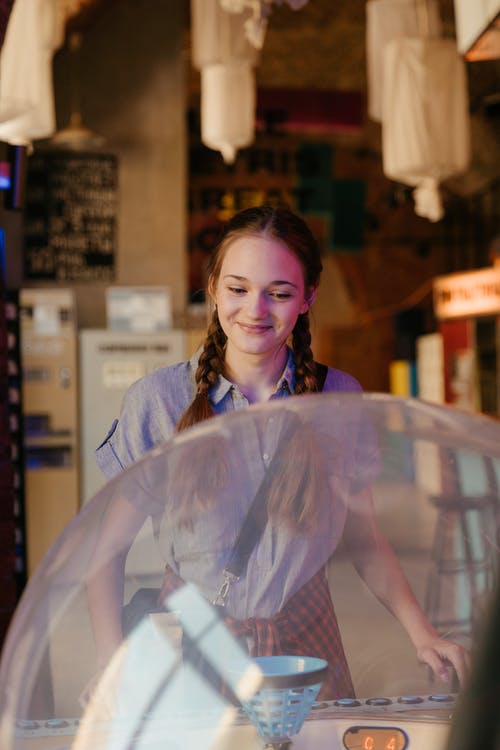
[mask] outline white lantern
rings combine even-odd
[[[467,87],[464,63],[458,54],[454,41],[450,39],[414,38],[399,38],[386,45],[384,56],[383,79],[384,90],[382,128],[383,170],[387,177],[415,187],[415,212],[434,221],[442,218],[443,210],[439,193],[439,183],[466,170],[470,161],[470,138]]]
[[[248,146],[254,141],[256,89],[253,67],[247,62],[234,62],[230,64],[221,64],[205,65],[201,72],[201,141],[208,147],[220,151],[226,163],[234,163],[237,149]]]
[[[386,44],[395,39],[403,37],[414,37],[418,36],[437,37],[441,36],[441,24],[437,0],[425,0],[425,5],[419,0],[368,0],[366,7],[366,41],[368,96],[368,113],[372,120],[382,121],[383,77],[383,57]]]
[[[248,12],[241,14],[228,11],[221,6],[220,0],[191,0],[191,38],[192,60],[193,66],[200,70],[203,66],[218,63],[231,63],[235,61],[247,61],[257,65],[259,53],[247,38],[244,25],[249,16]]]
[[[258,50],[250,44],[245,32],[245,14],[229,12],[221,7],[219,0],[191,0],[192,24],[192,52],[193,64],[201,70],[201,140],[208,147],[220,151],[226,164],[234,162],[237,150],[253,143],[255,130],[256,88],[253,68],[258,59]]]
[[[281,5],[285,2],[290,6],[292,10],[300,10],[307,4],[308,0],[220,0],[221,7],[225,10],[231,13],[241,13],[247,10],[251,10],[251,16],[247,18],[244,25],[246,35],[251,44],[257,48],[262,49],[264,42],[268,24],[268,20],[271,14],[273,4]]]
[[[226,163],[234,162],[237,149],[251,144],[254,139],[255,128],[256,88],[253,68],[258,63],[259,52],[263,45],[272,3],[281,4],[284,0],[191,0],[192,38],[192,55],[193,65],[201,70],[201,124],[202,142],[210,148],[220,150]],[[286,0],[291,8],[297,10],[307,4],[308,0]]]
[[[53,54],[64,42],[64,18],[61,7],[51,0],[16,0],[10,16],[0,57],[0,140],[15,144],[30,145],[33,140],[51,136],[56,128],[52,68]]]

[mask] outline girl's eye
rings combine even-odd
[[[229,291],[234,294],[236,295],[240,295],[244,294],[246,290],[244,288],[238,287],[228,287]]]
[[[292,295],[288,292],[272,292],[271,291],[270,296],[278,300],[286,300],[290,298],[291,296]]]

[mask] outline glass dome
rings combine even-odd
[[[182,433],[113,479],[85,506],[57,540],[31,578],[13,618],[0,661],[0,744],[3,750],[112,750],[261,747],[264,741],[241,705],[259,689],[262,676],[252,657],[272,653],[327,658],[329,671],[299,733],[292,740],[296,748],[364,747],[368,750],[404,748],[409,740],[425,749],[443,747],[462,685],[450,664],[445,675],[436,675],[418,652],[419,616],[445,638],[475,653],[495,583],[500,501],[500,424],[487,417],[415,400],[375,394],[320,394],[282,399],[215,418]]]

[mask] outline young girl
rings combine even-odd
[[[243,210],[227,224],[222,239],[212,256],[208,271],[208,291],[214,309],[203,347],[190,361],[158,370],[135,383],[126,395],[120,419],[115,421],[107,437],[97,451],[97,461],[106,478],[114,476],[150,449],[170,438],[174,433],[214,415],[246,407],[250,404],[318,390],[317,371],[310,346],[309,311],[316,295],[322,267],[319,249],[307,225],[295,214],[285,209],[265,207]],[[359,383],[349,374],[329,367],[322,391],[361,391]]]
[[[337,369],[317,366],[310,347],[309,312],[317,291],[322,266],[318,247],[306,223],[288,209],[263,206],[242,211],[230,220],[210,261],[207,290],[214,308],[203,347],[190,361],[158,370],[135,383],[127,393],[120,416],[97,451],[98,462],[107,479],[113,477],[155,447],[162,445],[176,433],[216,415],[238,410],[255,403],[286,398],[294,394],[362,390],[355,378]],[[344,543],[351,551],[355,568],[379,600],[399,619],[415,646],[419,660],[428,664],[439,678],[447,679],[447,664],[452,664],[462,682],[467,672],[468,653],[458,645],[442,639],[427,620],[410,589],[396,557],[374,521],[371,493],[367,481],[354,488],[343,518],[336,517],[333,507],[317,522],[337,536],[330,549],[319,552],[318,535],[306,527],[312,517],[306,504],[315,493],[304,492],[299,501],[297,491],[306,464],[296,460],[281,475],[281,488],[268,502],[269,522],[257,547],[257,555],[273,546],[273,570],[262,580],[249,568],[226,607],[227,621],[234,634],[247,638],[252,656],[264,653],[306,653],[326,658],[331,666],[322,697],[345,697],[354,694],[325,575],[325,563],[337,544],[339,529]],[[233,539],[219,531],[226,521],[223,510],[217,515],[217,496],[200,508],[214,511],[210,516],[200,511],[183,530],[186,517],[170,515],[171,538],[166,547],[176,551],[167,558],[163,597],[187,580],[197,584],[209,598]],[[96,576],[87,589],[99,657],[105,664],[122,639],[118,607],[108,617],[110,601],[123,601],[124,554],[108,559],[103,575]],[[130,502],[114,506],[103,523],[101,547],[122,548],[124,539],[131,539],[144,520],[144,513]],[[225,548],[193,567],[193,539],[223,537]],[[286,590],[277,571],[280,563],[289,567]],[[232,532],[234,537],[246,514],[243,506]],[[266,466],[271,454],[264,448],[261,459]],[[259,441],[266,441],[266,430],[260,425]],[[179,506],[193,501],[188,491]]]

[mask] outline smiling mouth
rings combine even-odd
[[[255,334],[259,334],[264,333],[270,330],[273,327],[269,325],[251,325],[239,323],[240,328],[246,333]]]

